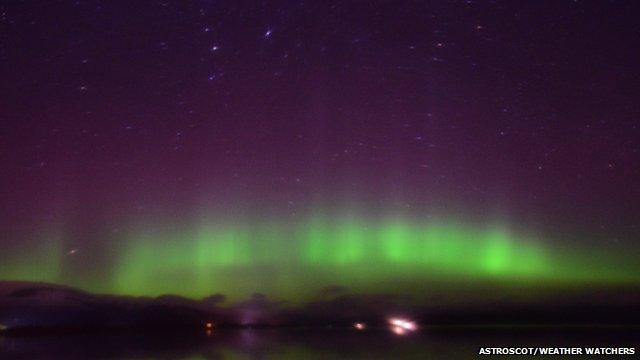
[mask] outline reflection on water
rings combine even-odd
[[[153,334],[130,333],[110,334],[58,335],[19,337],[0,337],[0,359],[426,359],[464,359],[477,357],[478,347],[517,346],[633,346],[638,335],[637,331],[600,331],[596,332],[547,330],[539,329],[534,331],[477,329],[449,331],[424,329],[401,336],[388,329],[368,329],[364,331],[356,329],[324,329],[320,330],[300,329],[275,330],[269,329],[219,330],[215,329],[196,334],[157,333]]]

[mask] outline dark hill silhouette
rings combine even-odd
[[[224,304],[225,295],[219,294],[196,300],[173,295],[166,295],[153,298],[94,294],[65,286],[42,283],[18,282],[0,282],[0,323],[5,332],[14,333],[40,331],[69,331],[142,329],[164,331],[193,329],[200,332],[208,321],[219,327],[250,326],[256,327],[277,326],[350,326],[356,321],[365,321],[372,326],[385,324],[386,318],[395,314],[410,316],[426,326],[480,326],[489,327],[499,325],[522,326],[640,326],[640,292],[637,288],[601,289],[566,295],[560,293],[530,302],[514,301],[507,298],[499,301],[484,301],[479,298],[453,304],[415,304],[403,297],[387,294],[372,294],[364,295],[350,294],[346,288],[329,295],[325,292],[319,294],[318,299],[299,306],[271,300],[262,294],[255,294],[247,300],[232,304]]]

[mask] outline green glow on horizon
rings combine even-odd
[[[47,245],[12,257],[15,262],[5,262],[0,269],[0,279],[42,281],[66,283],[89,290],[120,294],[154,296],[170,293],[196,298],[222,292],[232,300],[245,298],[258,291],[270,297],[296,302],[311,298],[326,286],[341,285],[356,293],[381,292],[415,295],[428,294],[433,283],[449,284],[448,288],[462,288],[468,284],[496,283],[508,286],[559,284],[638,284],[637,267],[630,265],[623,254],[562,251],[542,240],[509,231],[505,225],[477,226],[448,221],[423,221],[401,217],[369,219],[352,216],[335,217],[315,216],[293,224],[284,224],[273,221],[251,222],[233,221],[203,222],[199,225],[184,228],[176,227],[153,231],[131,231],[113,247],[114,261],[107,271],[106,281],[93,283],[88,279],[72,282],[61,277],[65,255],[60,240],[46,241]]]
[[[61,270],[62,272],[63,252],[61,241],[58,236],[49,236],[44,238],[43,244],[29,246],[7,257],[0,256],[0,280],[12,280],[56,283],[62,281]]]
[[[114,269],[113,292],[142,295],[157,295],[168,292],[194,297],[205,296],[215,292],[227,294],[232,298],[243,298],[256,291],[289,300],[304,298],[329,285],[341,285],[362,291],[384,291],[384,283],[398,281],[415,282],[439,280],[470,282],[494,279],[504,284],[564,282],[621,282],[636,281],[630,269],[615,270],[605,264],[598,269],[588,267],[589,262],[578,258],[562,259],[545,242],[515,235],[499,226],[477,228],[460,224],[434,221],[426,223],[397,218],[374,221],[353,217],[336,219],[318,216],[290,227],[271,224],[246,224],[203,225],[191,231],[178,232],[147,240],[137,234],[125,243],[120,261]]]

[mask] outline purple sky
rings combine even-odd
[[[77,242],[91,244],[94,233],[145,220],[170,218],[187,221],[205,212],[276,215],[288,219],[319,209],[357,209],[373,213],[406,212],[420,216],[498,217],[542,231],[571,234],[582,241],[635,246],[640,218],[639,34],[638,5],[632,1],[374,1],[369,3],[354,1],[165,1],[11,1],[0,4],[0,70],[1,222],[0,248],[15,245],[20,235],[50,223],[63,223]]]

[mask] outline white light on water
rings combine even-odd
[[[388,322],[391,328],[392,332],[398,335],[404,335],[409,332],[413,332],[417,330],[418,326],[414,321],[402,318],[389,318]]]

